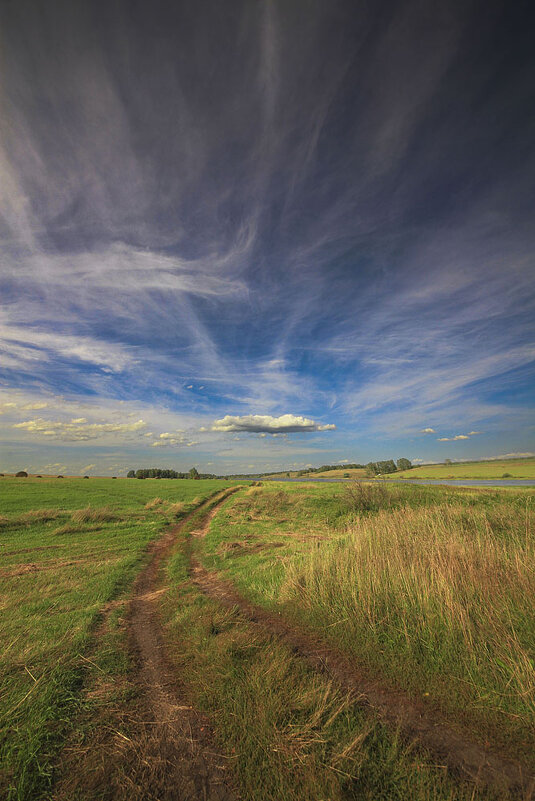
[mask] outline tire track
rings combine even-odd
[[[156,784],[162,786],[157,797],[168,799],[215,801],[234,801],[235,795],[229,786],[226,772],[225,757],[216,753],[207,718],[187,704],[166,657],[163,633],[158,611],[158,598],[165,589],[159,587],[160,568],[173,549],[178,535],[192,517],[205,507],[210,507],[207,516],[211,518],[219,505],[239,488],[231,488],[220,493],[216,498],[207,501],[166,532],[150,549],[151,559],[135,580],[127,623],[130,643],[137,667],[136,682],[140,687],[152,721],[150,752],[161,754],[161,775],[151,777],[151,789],[154,794]]]
[[[276,636],[317,670],[324,672],[352,695],[356,702],[373,710],[386,722],[400,728],[408,739],[417,741],[436,755],[451,769],[464,779],[490,788],[507,797],[511,795],[524,801],[531,801],[535,792],[535,776],[526,766],[486,749],[432,714],[423,704],[401,692],[394,691],[360,674],[347,656],[322,642],[320,638],[283,619],[280,615],[271,613],[244,598],[232,583],[223,578],[218,572],[206,570],[190,545],[187,549],[190,577],[204,594],[228,608],[237,608],[244,617]],[[210,515],[201,530],[193,533],[199,539],[206,535],[210,522]]]

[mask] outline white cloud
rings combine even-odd
[[[473,436],[478,435],[484,433],[480,431],[470,431],[469,433],[468,431],[468,436]]]
[[[262,432],[274,434],[279,433],[311,432],[333,430],[337,427],[333,424],[320,424],[307,418],[290,414],[285,414],[278,417],[267,415],[256,415],[234,416],[228,415],[214,422],[211,427],[211,431],[226,432],[249,432],[258,433]]]
[[[470,438],[469,435],[464,435],[460,434],[462,435],[456,435],[452,437],[445,437],[439,438],[436,440],[442,442],[447,441],[452,441],[467,440]]]
[[[437,432],[432,428],[425,428],[421,430],[421,433],[429,434],[433,434]]]
[[[134,423],[87,423],[85,418],[76,418],[68,422],[46,420],[42,418],[16,423],[12,427],[16,429],[22,429],[33,435],[38,435],[59,440],[70,441],[84,441],[102,438],[108,434],[129,435],[137,432],[146,427],[146,423],[141,419]]]
[[[198,442],[190,439],[182,430],[178,430],[175,432],[161,432],[158,439],[152,443],[152,447],[157,447],[180,446],[191,447],[199,443]]]
[[[14,402],[7,402],[0,404],[0,415],[18,410],[25,411],[29,411],[40,410],[48,407],[48,403],[43,401],[38,402],[32,402],[21,405]]]

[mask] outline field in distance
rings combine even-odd
[[[506,460],[489,460],[483,461],[446,464],[426,465],[414,467],[410,470],[393,473],[391,478],[434,479],[452,478],[465,479],[495,479],[502,478],[535,479],[535,458],[521,458]]]
[[[270,479],[279,479],[288,477],[293,478],[300,478],[304,481],[312,480],[316,478],[364,478],[367,471],[363,468],[347,468],[340,467],[340,469],[317,472],[306,473],[300,475],[300,471],[290,471],[270,474],[266,474],[263,478]]]

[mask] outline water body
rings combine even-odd
[[[466,486],[483,487],[535,487],[535,479],[388,479],[384,483],[431,485]],[[261,479],[265,480],[302,483],[307,481],[313,483],[346,483],[352,479],[334,478],[289,478],[268,479]]]

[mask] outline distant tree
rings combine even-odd
[[[373,462],[369,462],[366,466],[366,475],[369,476],[376,476],[379,471],[377,463]]]
[[[188,476],[191,479],[199,479],[199,474],[196,468],[192,467],[189,471]]]
[[[127,474],[127,478],[134,478],[135,476],[135,472],[134,470],[130,470]]]
[[[408,470],[412,468],[412,463],[406,458],[399,458],[397,461],[397,469],[400,471],[404,470]]]
[[[448,465],[452,465],[452,460],[448,458],[446,460],[445,458],[444,464],[450,466]]]
[[[65,477],[62,475],[58,475],[57,477],[58,479],[62,479]]]
[[[28,473],[25,471],[19,471],[16,473],[16,477],[28,477]]]
[[[89,479],[89,476],[86,475],[82,478],[86,479]]]

